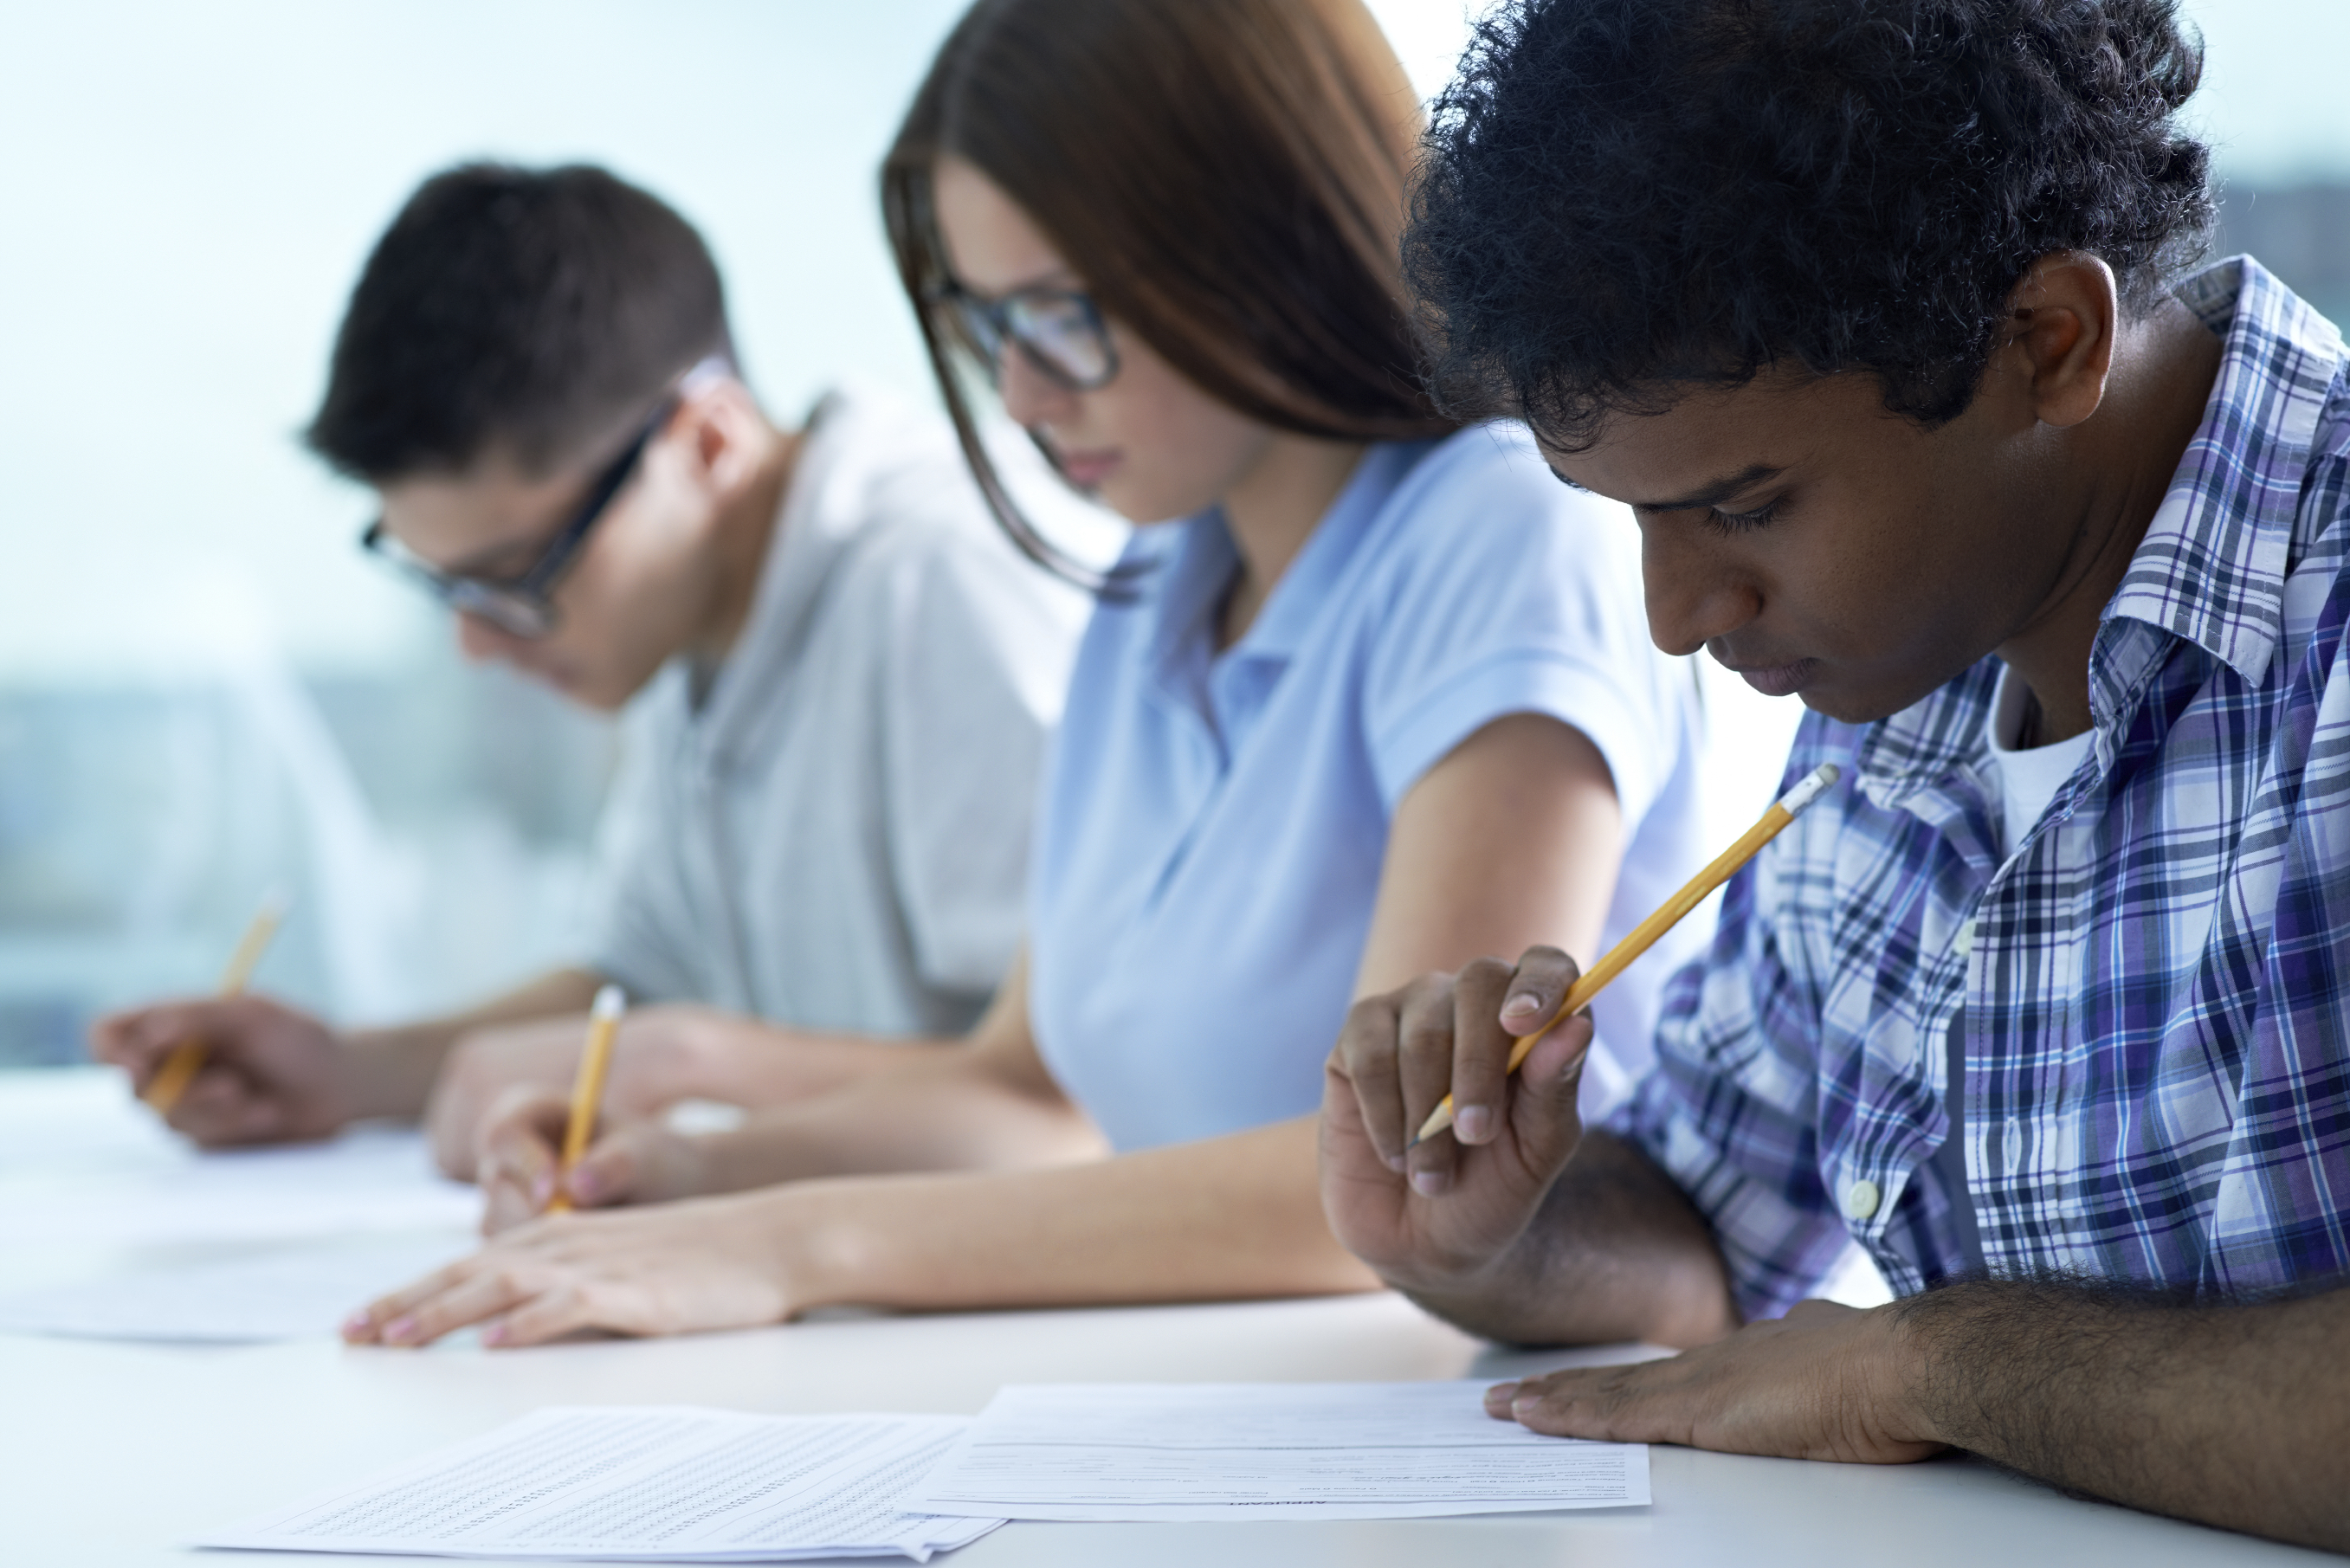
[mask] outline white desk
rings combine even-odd
[[[251,1349],[203,1349],[0,1336],[0,1563],[50,1568],[313,1563],[319,1557],[187,1552],[187,1536],[363,1475],[551,1403],[695,1403],[759,1411],[975,1411],[1009,1381],[1415,1378],[1512,1375],[1574,1358],[1498,1355],[1388,1296],[1201,1307],[837,1319],[756,1332],[660,1342],[586,1344],[492,1355],[463,1345],[419,1353],[345,1350],[327,1338]],[[941,1562],[955,1568],[1264,1568],[1329,1564],[1334,1568],[1477,1568],[1489,1564],[1736,1568],[1981,1564],[1996,1556],[2076,1568],[2338,1560],[2064,1498],[1964,1459],[1879,1469],[1746,1459],[1659,1448],[1653,1454],[1653,1507],[1610,1512],[1374,1523],[1174,1525],[1014,1524]],[[153,1160],[154,1147],[119,1125],[96,1092],[56,1078],[32,1085],[0,1074],[0,1206],[26,1201],[37,1166]],[[72,1277],[145,1261],[86,1245],[0,1258],[0,1283]]]

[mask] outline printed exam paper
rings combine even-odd
[[[903,1511],[900,1504],[968,1426],[969,1417],[882,1416],[775,1417],[683,1407],[552,1407],[353,1487],[321,1495],[197,1542],[210,1547],[311,1552],[691,1563],[781,1562],[812,1557],[904,1556],[919,1562],[988,1533],[1002,1519],[929,1516]]]
[[[1378,1519],[1645,1505],[1650,1501],[1648,1446],[1544,1438],[1483,1413],[1484,1381],[1372,1384],[1087,1385],[1008,1386],[1000,1392],[908,1506],[936,1512],[1055,1521],[1204,1521],[1262,1518]]]

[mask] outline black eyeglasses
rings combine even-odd
[[[680,393],[668,393],[625,448],[598,474],[582,505],[539,556],[521,576],[494,579],[448,572],[418,556],[388,531],[380,515],[364,531],[360,542],[362,548],[393,565],[452,609],[478,618],[515,637],[535,640],[551,634],[560,619],[551,596],[577,558],[588,536],[628,481],[649,444],[679,405]]]
[[[947,309],[970,347],[998,371],[1007,345],[1018,346],[1039,370],[1073,391],[1096,390],[1110,383],[1120,366],[1104,319],[1088,295],[1069,289],[1026,288],[990,302],[952,283],[938,286],[931,298]]]

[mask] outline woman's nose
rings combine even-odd
[[[1015,343],[1005,343],[998,368],[998,392],[1008,418],[1022,427],[1031,428],[1063,421],[1075,410],[1076,395],[1039,368],[1027,350]]]

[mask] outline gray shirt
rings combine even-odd
[[[697,704],[689,669],[673,664],[630,706],[623,763],[601,835],[585,959],[642,1001],[691,1000],[803,1027],[893,1035],[960,1033],[982,1012],[1021,940],[1030,813],[1089,599],[1020,557],[990,517],[943,418],[861,389],[827,396],[813,418],[769,545],[749,623]],[[1030,452],[1002,453],[1030,515],[1098,529]]]

